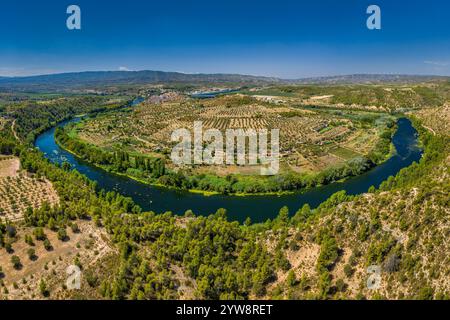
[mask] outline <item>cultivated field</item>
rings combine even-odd
[[[273,100],[237,94],[205,100],[196,100],[188,99],[157,103],[147,102],[130,111],[109,113],[87,121],[78,127],[72,134],[92,144],[111,150],[125,150],[142,154],[166,156],[170,167],[170,161],[167,156],[174,144],[170,140],[171,134],[175,129],[186,128],[192,131],[194,121],[202,121],[204,130],[212,128],[221,130],[242,128],[247,129],[280,129],[280,150],[282,157],[282,169],[300,172],[320,171],[328,167],[338,165],[352,158],[368,154],[377,143],[383,124],[378,126],[363,124],[353,114],[349,116],[344,112],[331,112],[298,107],[293,100]],[[203,167],[197,169],[203,172],[211,170],[221,174],[254,172],[248,168],[238,167],[217,168]],[[367,112],[369,116],[383,118],[387,115]]]
[[[28,207],[35,208],[39,208],[45,202],[51,205],[57,204],[59,201],[58,195],[49,181],[19,170],[20,162],[18,158],[1,156],[0,159],[0,219],[4,218],[13,221],[22,219],[23,214]]]

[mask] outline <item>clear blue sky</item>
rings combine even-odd
[[[22,75],[91,70],[145,69],[194,73],[237,73],[297,78],[315,76],[358,73],[450,74],[450,1],[446,0],[289,0],[260,1],[252,0],[145,0],[108,1],[104,0],[7,0],[0,3],[0,75]],[[66,27],[66,7],[71,4],[78,4],[82,11],[82,31],[69,31]],[[382,31],[371,31],[366,28],[366,10],[369,4],[379,4],[382,14]]]

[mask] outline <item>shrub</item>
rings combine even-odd
[[[19,269],[22,267],[21,261],[19,257],[15,255],[11,257],[11,262],[13,265],[14,269],[18,270]]]

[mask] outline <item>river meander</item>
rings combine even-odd
[[[72,167],[92,180],[97,181],[99,187],[109,191],[113,190],[131,198],[146,211],[153,211],[157,213],[171,211],[177,214],[181,214],[190,209],[196,214],[208,215],[220,208],[227,209],[229,220],[244,221],[246,217],[250,217],[253,222],[261,222],[277,216],[280,208],[287,205],[293,214],[307,202],[312,208],[316,207],[334,193],[343,190],[352,195],[364,193],[373,185],[377,187],[390,176],[396,174],[402,169],[421,159],[422,151],[418,146],[418,134],[408,119],[401,117],[398,121],[397,130],[393,137],[393,144],[398,152],[385,162],[362,175],[350,178],[343,182],[339,182],[315,188],[302,192],[277,196],[273,195],[240,196],[220,195],[209,196],[166,188],[147,185],[126,177],[107,172],[81,160],[59,146],[54,139],[55,128],[51,128],[37,137],[35,144],[48,159],[56,163],[69,162]],[[58,125],[63,126],[70,121],[66,121]]]

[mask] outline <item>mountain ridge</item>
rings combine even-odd
[[[357,84],[392,83],[413,83],[437,80],[450,80],[449,76],[419,75],[383,74],[357,74],[302,78],[296,79],[285,79],[273,77],[239,74],[215,73],[210,74],[206,73],[191,74],[178,72],[171,72],[148,70],[140,71],[95,71],[73,72],[41,75],[14,77],[0,77],[0,89],[5,90],[15,89],[18,90],[61,90],[101,86],[128,85],[137,85],[163,83],[187,83],[204,84],[208,83],[227,84],[233,83],[258,85],[271,84]]]

